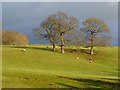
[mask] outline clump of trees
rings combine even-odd
[[[29,43],[27,36],[23,34],[17,32],[11,31],[2,31],[2,44],[5,45],[28,45]]]
[[[34,31],[36,36],[45,38],[49,40],[53,45],[53,51],[55,51],[55,44],[56,44],[60,43],[61,51],[61,53],[64,53],[64,47],[65,43],[64,41],[64,37],[67,33],[68,32],[72,30],[76,30],[74,29],[78,28],[79,22],[76,18],[72,16],[68,16],[66,13],[62,12],[57,12],[57,13],[50,15],[47,19],[42,22],[40,27],[38,28],[36,28],[32,31]]]
[[[108,26],[103,20],[95,18],[89,18],[84,21],[83,20],[82,27],[79,26],[79,20],[76,18],[72,16],[70,16],[63,12],[60,11],[56,13],[49,16],[42,22],[38,28],[36,28],[33,30],[35,34],[37,37],[41,37],[46,39],[50,41],[51,44],[52,42],[53,47],[53,51],[55,51],[55,48],[56,44],[60,44],[61,49],[61,53],[64,53],[64,48],[65,44],[71,44],[82,45],[91,47],[90,52],[90,54],[93,54],[93,50],[94,46],[106,46],[111,45],[111,37],[110,30]]]

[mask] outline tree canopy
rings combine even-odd
[[[83,23],[83,27],[81,29],[84,33],[84,37],[86,38],[84,38],[86,43],[90,44],[91,48],[91,49],[90,53],[93,54],[93,47],[96,45],[103,46],[112,44],[111,43],[111,37],[110,30],[108,26],[103,20],[95,18],[90,18],[86,19]]]
[[[48,16],[40,25],[40,27],[36,28],[33,30],[36,36],[44,38],[48,40],[49,40],[50,43],[53,44],[53,51],[55,51],[55,46],[56,44],[60,44],[61,49],[61,53],[64,53],[64,48],[65,44],[82,45],[86,46],[90,46],[91,48],[90,53],[93,54],[93,47],[96,46],[106,46],[111,45],[112,39],[112,38],[109,27],[108,26],[102,19],[94,18],[88,18],[82,23],[82,27],[80,27],[79,22],[79,20],[75,17],[67,15],[65,12],[60,11],[58,12],[57,12]]]
[[[41,27],[39,28],[35,28],[34,31],[36,35],[36,36],[40,36],[40,37],[48,39],[53,45],[53,51],[54,49],[54,45],[58,43],[62,44],[60,45],[61,47],[61,53],[64,53],[64,39],[65,41],[64,36],[66,34],[68,34],[66,33],[72,30],[74,30],[78,28],[79,22],[76,18],[72,16],[69,16],[65,13],[60,11],[56,13],[51,15],[47,18],[41,23]]]

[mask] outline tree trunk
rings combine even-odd
[[[55,47],[56,47],[55,43],[53,43],[53,52],[57,51],[56,50]]]
[[[91,55],[95,54],[93,52],[93,46],[91,46],[90,53]]]
[[[63,55],[64,51],[64,40],[63,33],[61,33],[61,52]]]
[[[93,53],[94,43],[94,39],[93,41],[94,37],[94,34],[92,34],[91,42],[91,46],[90,53],[91,55],[95,54]]]

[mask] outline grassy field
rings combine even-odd
[[[89,61],[90,56],[87,52],[87,50],[84,51],[79,48],[73,47],[71,47],[67,48],[65,54],[60,54],[58,49],[57,52],[53,52],[50,50],[50,46],[40,45],[32,45],[26,48],[26,52],[22,52],[21,50],[23,47],[3,46],[3,50],[2,55],[3,56],[2,63],[3,77],[2,75],[3,80],[2,85],[3,88],[100,88],[104,89],[105,88],[109,89],[113,88],[114,89],[118,87],[118,48],[116,47],[96,47],[95,49],[95,53],[92,57],[93,58],[93,62],[91,64]],[[75,58],[78,57],[80,58]]]

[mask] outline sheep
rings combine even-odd
[[[89,61],[91,63],[94,61],[91,61],[93,60]]]
[[[76,57],[76,59],[79,59],[79,57]]]
[[[24,52],[27,50],[25,49],[20,50]]]
[[[89,59],[90,64],[91,63],[93,62],[93,58],[91,56]]]

